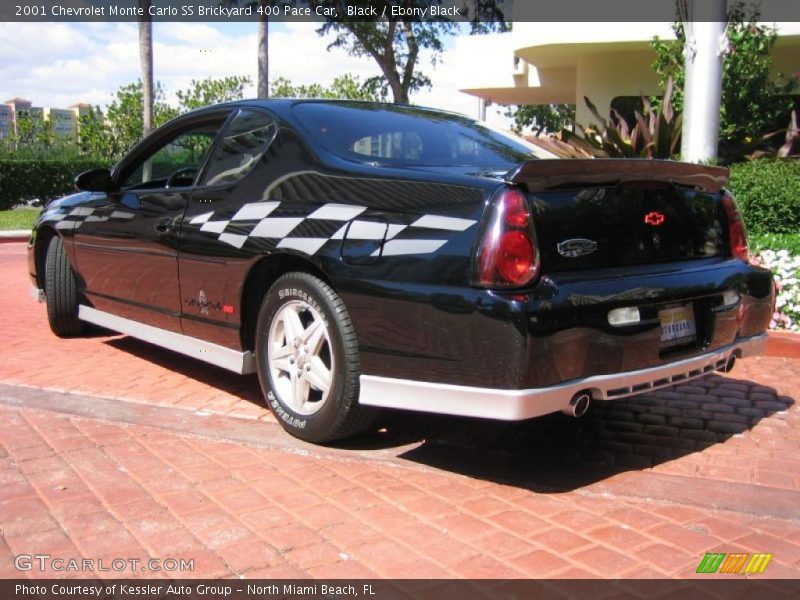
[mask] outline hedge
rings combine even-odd
[[[99,159],[55,160],[21,159],[0,159],[0,210],[7,210],[24,201],[38,199],[45,203],[53,199],[75,191],[73,180],[77,174],[90,169],[110,166],[110,162]]]
[[[734,193],[749,233],[757,235],[774,234],[788,234],[800,232],[800,160],[795,158],[786,159],[764,159],[734,164],[730,166],[730,189]]]

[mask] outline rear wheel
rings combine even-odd
[[[61,237],[55,236],[50,240],[45,261],[45,291],[48,319],[51,330],[60,337],[65,337],[78,335],[84,331],[84,324],[78,318],[78,312],[80,297],[76,276],[69,262]]]
[[[376,411],[358,404],[360,366],[355,332],[342,299],[325,282],[307,273],[294,272],[281,276],[269,290],[262,304],[257,322],[256,349],[259,379],[269,405],[283,427],[294,436],[316,443],[325,443],[352,436],[363,431],[373,423]]]

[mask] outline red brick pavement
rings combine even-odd
[[[195,570],[183,576],[312,577],[561,577],[690,576],[706,550],[770,551],[776,555],[767,572],[772,577],[797,577],[800,563],[800,523],[790,519],[764,518],[727,511],[589,494],[581,490],[558,494],[539,494],[523,489],[418,466],[351,460],[345,452],[328,456],[308,456],[173,433],[142,425],[128,425],[37,410],[2,406],[0,410],[0,528],[0,577],[15,577],[12,555],[47,552],[61,557],[194,559]],[[46,570],[44,575],[59,576],[61,572]]]
[[[800,383],[800,360],[769,358],[741,361],[730,378],[717,376],[666,391],[595,407],[587,418],[575,422],[560,415],[517,425],[402,415],[394,425],[407,438],[390,461],[372,459],[381,449],[321,451],[297,442],[286,449],[196,435],[190,418],[183,432],[167,431],[147,424],[122,422],[0,402],[0,578],[17,576],[10,557],[22,553],[45,552],[66,557],[193,558],[196,570],[183,576],[312,577],[691,577],[705,551],[772,552],[775,556],[764,576],[796,578],[800,571],[800,411],[793,398]],[[260,403],[257,383],[121,337],[59,340],[48,333],[43,308],[28,300],[23,250],[16,244],[0,245],[0,275],[8,284],[0,302],[4,346],[0,383],[71,392],[142,404],[169,406],[197,420],[192,411],[226,415],[231,431],[245,418],[262,420],[266,429],[278,430]]]
[[[99,336],[62,340],[52,335],[47,325],[45,306],[31,301],[24,244],[2,244],[0,248],[0,280],[7,283],[0,300],[0,316],[2,320],[4,356],[0,366],[0,380],[8,383],[124,399],[128,401],[187,407],[193,410],[207,410],[248,418],[272,420],[272,416],[261,402],[261,394],[256,376],[242,377],[203,363],[163,350],[124,336]]]

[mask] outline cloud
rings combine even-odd
[[[65,107],[80,101],[107,106],[118,87],[140,78],[138,36],[138,26],[134,23],[0,23],[0,45],[4,50],[4,59],[0,66],[0,101],[15,96],[26,97],[39,106]],[[244,74],[256,82],[257,23],[227,27],[203,23],[156,23],[154,27],[154,69],[156,78],[167,90],[169,99],[173,99],[176,91],[188,87],[192,79]],[[315,32],[319,24],[294,22],[273,26],[270,32],[270,78],[284,77],[296,83],[329,83],[340,74],[351,73],[365,79],[379,74],[379,70],[372,58],[350,56],[344,49],[336,48],[328,49],[332,36],[321,37]],[[431,66],[431,53],[422,52],[420,67],[432,80],[433,88],[412,95],[412,102],[476,116],[478,100],[457,91],[465,68],[456,44],[449,44],[437,65]],[[470,64],[468,68],[491,68],[491,65]],[[251,97],[255,92],[254,85],[245,91]]]

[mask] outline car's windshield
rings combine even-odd
[[[440,166],[470,166],[489,169],[510,169],[522,162],[536,157],[533,147],[466,117],[416,107],[345,102],[301,102],[292,109],[324,148],[343,158],[385,164]]]

